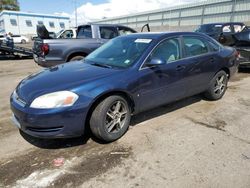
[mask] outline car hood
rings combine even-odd
[[[74,87],[78,87],[82,84],[97,80],[105,77],[109,75],[117,73],[121,71],[120,69],[115,69],[99,67],[92,65],[79,61],[80,62],[68,63],[64,64],[44,70],[35,74],[29,76],[20,82],[16,89],[18,96],[26,102],[28,103],[33,101],[35,98],[44,94],[58,91],[74,89]]]

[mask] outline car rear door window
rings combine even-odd
[[[202,39],[197,37],[183,37],[184,46],[185,46],[186,57],[198,56],[199,55],[205,54],[209,52],[209,48],[208,45],[205,40]]]
[[[180,59],[180,47],[179,40],[176,38],[172,38],[174,39],[169,39],[165,40],[158,45],[154,50],[151,55],[150,58],[151,59],[155,58],[165,60],[167,64],[168,64]]]
[[[216,52],[220,50],[220,46],[217,44],[213,42],[209,41],[208,44],[210,48],[211,51]]]
[[[118,36],[117,29],[116,27],[100,27],[100,35],[102,39],[111,39]]]
[[[77,38],[92,38],[92,30],[90,25],[88,25],[80,27],[77,34]]]

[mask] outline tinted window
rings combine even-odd
[[[19,35],[12,35],[12,37],[22,37]]]
[[[38,21],[38,25],[43,25],[43,21]]]
[[[10,22],[12,26],[17,26],[17,22],[16,19],[10,19]]]
[[[184,41],[185,49],[187,58],[188,57],[195,56],[207,53],[209,52],[209,49],[205,41],[202,39],[195,37],[183,37]]]
[[[180,47],[178,39],[168,39],[170,40],[166,40],[161,43],[155,48],[150,57],[150,59],[155,58],[161,59],[166,61],[166,63],[170,63],[179,59],[180,59]]]
[[[28,27],[32,27],[32,23],[31,20],[26,20],[26,24]]]
[[[60,26],[61,28],[65,28],[65,23],[64,22],[60,22]]]
[[[120,36],[130,34],[132,33],[134,33],[136,32],[130,29],[131,28],[122,27],[118,27],[118,31],[119,35],[122,35]]]
[[[91,26],[87,25],[89,26],[84,26],[79,28],[77,35],[78,38],[92,38],[92,31]]]
[[[55,28],[54,22],[49,22],[49,26],[52,28]]]
[[[220,24],[215,24],[217,25],[211,24],[207,25],[201,25],[197,30],[198,32],[207,33],[216,33],[221,32],[222,25]]]
[[[100,35],[102,39],[111,39],[118,36],[117,29],[114,27],[100,27]]]

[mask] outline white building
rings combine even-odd
[[[63,29],[68,29],[69,27],[70,18],[68,17],[53,15],[43,14],[31,13],[15,11],[2,11],[0,14],[0,33],[2,34],[10,32],[13,34],[18,35],[26,35],[32,36],[36,35],[36,26],[39,24],[44,24],[48,30],[48,31],[53,32],[58,32]]]

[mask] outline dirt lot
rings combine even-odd
[[[99,143],[89,134],[80,138],[61,140],[46,140],[36,139],[19,133],[16,127],[11,124],[10,119],[9,96],[19,81],[26,76],[42,69],[31,60],[6,61],[0,60],[0,177],[0,187],[105,187],[223,187],[227,188],[242,187],[250,187],[250,82],[250,73],[239,73],[230,83],[226,94],[222,100],[215,102],[204,101],[201,96],[196,96],[140,114],[132,118],[131,128],[122,139],[110,144]],[[64,159],[64,165],[56,167],[53,160],[58,158]]]

